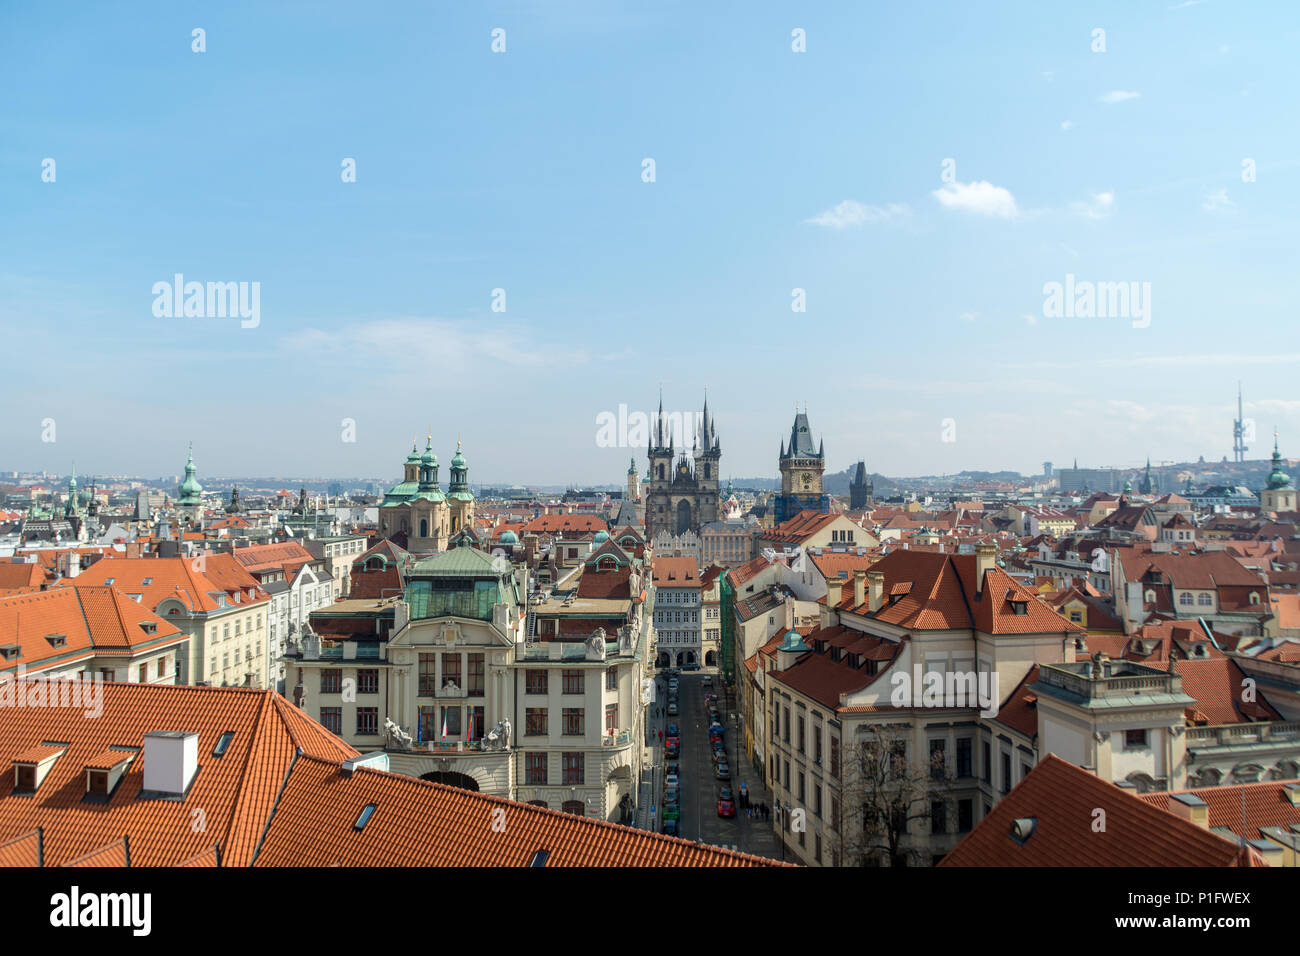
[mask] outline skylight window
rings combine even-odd
[[[223,733],[220,737],[212,752],[212,757],[219,758],[224,755],[233,739],[235,733],[227,731]]]
[[[151,585],[153,580],[152,577],[148,577],[142,580],[142,586],[147,586]]]
[[[360,813],[354,825],[354,829],[359,832],[363,830],[373,815],[377,808],[377,804],[372,803],[365,806]]]

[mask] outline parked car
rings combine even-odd
[[[719,795],[717,802],[717,816],[727,818],[734,818],[736,814],[734,799],[725,799]]]
[[[674,749],[675,750],[680,749],[681,742],[679,736],[675,735],[671,735],[665,738],[665,747]]]
[[[675,744],[667,744],[665,750],[665,757],[670,760],[676,760],[679,756],[679,747]]]
[[[733,800],[734,799],[731,787],[726,785],[720,786],[718,791],[720,800],[721,799]]]
[[[667,713],[671,716],[677,716],[679,712],[678,705],[674,699],[668,704]]]
[[[674,723],[669,723],[665,729],[666,736],[671,737],[676,737],[680,735],[679,726]]]
[[[683,666],[683,670],[688,671],[698,671],[700,667],[697,661],[696,662],[688,663]]]
[[[665,790],[665,795],[664,800],[666,805],[672,804],[676,804],[680,802],[680,790],[676,787],[670,787]]]
[[[679,775],[679,764],[676,762],[670,762],[666,764],[665,771],[667,775]]]
[[[723,739],[725,732],[724,728],[719,724],[711,724],[708,730],[708,733],[710,741],[721,740]]]
[[[730,774],[729,765],[725,759],[719,761],[715,768],[715,775],[718,779],[729,780],[731,776]]]
[[[677,774],[673,773],[665,775],[665,783],[666,787],[676,789],[679,785],[679,777]]]

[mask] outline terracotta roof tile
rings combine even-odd
[[[938,865],[945,867],[970,866],[1093,866],[1112,867],[1153,866],[1231,866],[1247,864],[1236,845],[1185,820],[1157,809],[1130,793],[1049,753]],[[1010,837],[1012,822],[1022,817],[1036,820],[1032,835],[1021,845]],[[1094,829],[1095,810],[1099,808],[1106,812],[1106,828],[1100,831]]]

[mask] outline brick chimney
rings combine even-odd
[[[976,546],[976,592],[978,596],[982,591],[986,574],[991,569],[996,566],[996,559],[998,552],[997,545],[989,543],[981,543]]]
[[[865,586],[866,577],[867,573],[866,569],[856,569],[854,572],[854,607],[856,608],[862,605],[866,601]]]
[[[1208,813],[1208,805],[1204,800],[1192,793],[1178,793],[1170,795],[1168,807],[1169,811],[1175,815],[1204,829],[1209,830]]]
[[[865,573],[868,580],[869,604],[869,610],[874,613],[881,608],[883,601],[884,572],[878,571],[870,571]]]

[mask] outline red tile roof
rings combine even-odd
[[[57,587],[48,591],[0,597],[0,642],[19,644],[20,656],[13,660],[0,660],[0,672],[16,670],[21,664],[29,673],[57,666],[61,668],[92,658],[96,650],[135,650],[147,647],[165,647],[188,640],[187,635],[169,621],[153,613],[113,588],[83,584],[80,577],[76,587]],[[59,634],[65,639],[59,647],[47,638]],[[153,627],[154,633],[148,634],[142,625]]]
[[[698,563],[693,557],[655,557],[652,562],[653,582],[658,587],[682,587],[697,588],[701,585]]]
[[[86,721],[82,707],[15,708],[0,725],[0,863],[34,864],[43,837],[44,865],[125,865],[128,846],[131,866],[216,865],[233,866],[340,865],[527,865],[538,850],[548,850],[550,866],[724,866],[775,865],[773,861],[371,769],[344,773],[340,763],[358,753],[272,691],[104,683],[102,716]],[[161,729],[197,732],[199,772],[182,800],[140,799],[146,755],[140,750],[107,802],[84,802],[84,766],[112,746],[142,746],[145,733]],[[70,743],[33,796],[14,795],[11,758],[55,738]],[[371,802],[378,807],[362,832],[354,827],[361,809]],[[219,737],[228,730],[235,734],[222,758],[211,754]],[[195,809],[201,809],[204,827],[193,827]],[[496,810],[501,810],[504,829],[493,829]]]
[[[811,510],[803,510],[784,522],[761,534],[762,540],[795,544],[803,543],[834,521],[838,520],[841,516],[836,514],[829,514]]]
[[[1262,861],[1256,856],[1244,857],[1236,845],[1189,822],[1150,805],[1134,795],[1049,753],[938,865],[945,867],[969,866],[1112,867],[1153,866],[1224,866],[1257,865]],[[1036,822],[1031,836],[1021,845],[1009,836],[1014,820],[1032,817]],[[1097,809],[1105,810],[1105,829],[1094,829]]]
[[[769,866],[775,861],[443,785],[363,768],[346,777],[334,762],[304,757],[293,768],[254,865],[261,866],[527,866],[539,850],[549,853],[545,866]],[[354,829],[360,813],[369,803],[377,806],[361,833]]]
[[[1208,804],[1208,827],[1228,827],[1239,837],[1254,841],[1261,838],[1260,829],[1264,827],[1280,827],[1285,830],[1300,826],[1300,806],[1293,805],[1287,795],[1287,787],[1300,786],[1300,780],[1277,780],[1264,782],[1193,789],[1176,792],[1193,794]],[[1169,810],[1172,794],[1167,791],[1139,795],[1139,799],[1163,810]]]

